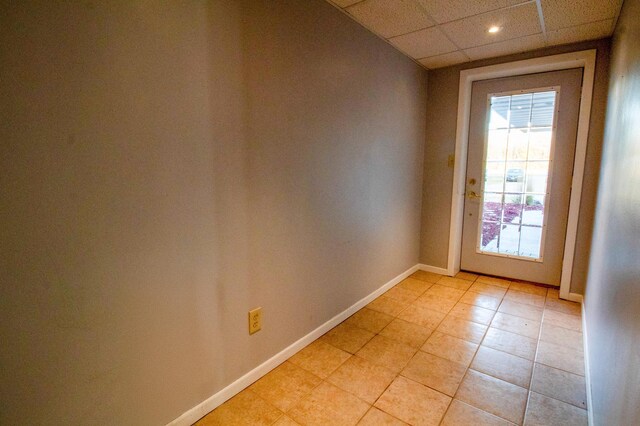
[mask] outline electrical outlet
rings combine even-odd
[[[262,308],[258,307],[249,311],[249,334],[253,334],[261,330],[262,326]]]

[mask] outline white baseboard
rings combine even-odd
[[[583,303],[583,297],[581,294],[575,293],[569,293],[567,299],[568,300],[574,302]]]
[[[184,413],[166,425],[168,426],[186,426],[190,425],[262,377],[296,353],[359,310],[383,293],[419,269],[423,266],[417,264],[392,279],[373,292],[351,306],[292,344],[207,399]]]
[[[426,272],[430,272],[439,274],[444,275],[450,275],[448,270],[445,268],[436,267],[424,264],[418,264],[418,269]]]
[[[592,393],[591,389],[590,368],[588,345],[587,331],[586,320],[586,312],[584,300],[582,300],[582,304],[581,308],[582,312],[582,325],[583,343],[584,357],[585,371],[586,393],[587,401],[588,423],[589,426],[594,426],[593,410]]]

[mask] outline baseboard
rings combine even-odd
[[[582,310],[582,322],[583,344],[584,355],[585,373],[586,393],[587,401],[588,423],[589,426],[594,426],[593,410],[592,393],[591,389],[590,368],[589,355],[588,346],[587,329],[585,302],[583,297],[581,297],[582,301],[581,312]]]
[[[583,303],[583,297],[581,294],[575,293],[569,293],[567,299],[568,300],[574,302]]]
[[[359,310],[383,293],[419,269],[422,265],[417,264],[392,279],[373,292],[329,320],[314,330],[244,375],[207,399],[184,413],[169,423],[168,426],[186,426],[190,425],[262,377],[296,353]]]
[[[418,269],[426,272],[430,272],[439,274],[444,275],[450,275],[448,270],[445,268],[436,267],[424,264],[418,264]]]

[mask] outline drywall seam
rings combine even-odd
[[[389,281],[376,290],[332,318],[311,332],[295,342],[224,388],[170,422],[167,426],[184,426],[191,425],[196,421],[262,377],[296,353],[359,310],[380,295],[419,269],[426,270],[421,268],[428,265],[416,264]],[[440,270],[442,268],[432,268]]]

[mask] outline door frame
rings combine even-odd
[[[596,55],[596,49],[586,50],[464,70],[460,74],[454,166],[447,273],[453,276],[460,271],[463,217],[465,194],[465,186],[472,83],[477,81],[574,68],[583,68],[583,83],[581,92],[576,145],[567,227],[564,250],[560,288],[560,298],[581,302],[582,295],[570,293],[571,280],[577,233],[579,210],[582,188],[592,100]]]

